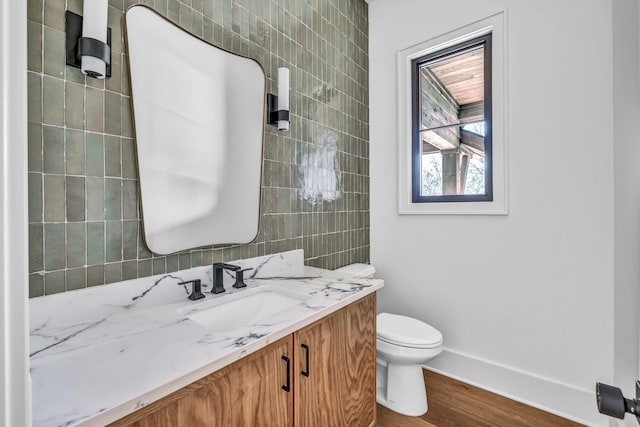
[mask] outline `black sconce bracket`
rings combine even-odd
[[[66,10],[65,15],[66,49],[66,64],[76,68],[81,68],[81,56],[92,56],[100,59],[104,61],[106,65],[106,77],[111,77],[111,28],[107,28],[107,44],[95,39],[82,37],[82,27],[83,17],[72,12]]]
[[[278,96],[273,94],[267,94],[268,118],[268,124],[275,126],[279,123],[277,122],[283,120],[289,122],[290,120],[290,112],[287,110],[277,110],[278,101]]]

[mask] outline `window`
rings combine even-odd
[[[503,11],[440,35],[431,34],[426,40],[397,52],[398,181],[398,214],[427,214],[504,215],[508,213],[507,117],[506,40],[506,13]],[[432,28],[425,28],[421,31],[428,37]]]
[[[491,33],[426,54],[411,61],[412,110],[412,202],[417,203],[493,201],[492,169],[491,92]]]

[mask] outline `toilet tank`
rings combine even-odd
[[[375,267],[369,264],[359,263],[355,263],[336,269],[335,271],[352,275],[356,277],[368,278],[372,278],[375,273]]]

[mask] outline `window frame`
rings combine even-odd
[[[491,15],[468,21],[448,31],[441,28],[434,31],[435,27],[427,27],[420,30],[423,42],[415,38],[407,44],[406,48],[398,50],[396,54],[396,87],[397,103],[395,111],[396,115],[397,177],[397,211],[397,215],[508,215],[508,143],[507,138],[508,123],[507,34],[508,15],[507,10],[501,10]],[[492,32],[492,168],[493,201],[414,203],[412,199],[412,155],[413,151],[412,116],[411,60],[483,35]]]
[[[411,165],[412,171],[412,203],[466,202],[493,201],[492,146],[492,39],[492,31],[484,34],[424,55],[411,60],[412,109],[411,113],[412,123],[412,161]],[[485,185],[485,194],[431,195],[427,196],[421,195],[422,179],[422,131],[421,126],[422,120],[421,89],[419,69],[426,64],[435,62],[446,58],[457,53],[462,53],[481,46],[484,50],[484,89],[483,108],[485,127],[484,143]]]

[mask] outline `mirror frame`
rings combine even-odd
[[[124,24],[125,43],[130,56],[129,46],[130,32],[127,20],[128,13],[135,8],[144,8],[177,30],[212,48],[235,57],[252,61],[258,66],[264,79],[262,100],[261,102],[262,108],[260,136],[259,166],[257,188],[257,208],[255,216],[255,232],[251,239],[242,241],[219,241],[213,238],[208,242],[201,242],[197,244],[175,245],[169,250],[163,249],[152,243],[153,239],[150,239],[149,231],[145,224],[145,206],[143,194],[143,181],[140,164],[140,148],[138,140],[138,128],[136,124],[135,90],[132,75],[131,61],[129,58],[127,71],[130,83],[130,97],[132,117],[132,125],[135,142],[136,171],[138,180],[137,184],[142,239],[149,250],[155,254],[166,255],[197,248],[226,246],[252,243],[256,241],[260,232],[260,224],[263,213],[262,195],[264,156],[265,127],[267,115],[267,76],[264,68],[258,60],[222,48],[183,28],[147,5],[136,4],[129,7],[125,13]]]

